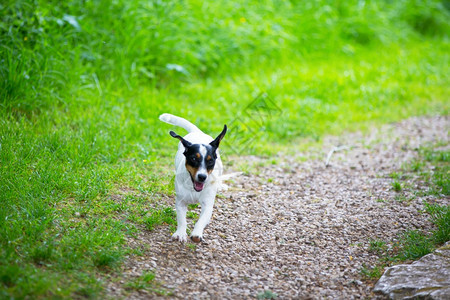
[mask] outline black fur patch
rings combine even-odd
[[[212,147],[211,145],[206,145],[194,144],[189,147],[185,148],[184,154],[186,158],[186,163],[193,168],[198,169],[203,163],[209,173],[214,169],[215,163],[217,157],[216,152],[217,149]],[[206,155],[203,157],[200,152],[200,146],[204,146],[206,150]]]

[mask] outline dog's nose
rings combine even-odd
[[[198,174],[197,178],[198,176],[198,181],[200,182],[204,182],[206,180],[207,176],[208,175],[202,174]]]

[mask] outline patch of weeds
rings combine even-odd
[[[169,230],[172,235],[176,230],[177,226],[176,224],[172,224],[169,226]]]
[[[175,225],[176,225],[176,212],[170,207],[164,207],[166,208],[157,209],[153,210],[151,214],[145,221],[146,226],[148,230],[152,230],[157,226],[162,224]]]
[[[122,256],[120,252],[118,251],[111,250],[101,249],[93,256],[93,262],[96,267],[104,269],[107,268],[114,268],[119,265],[122,260]]]
[[[412,193],[418,196],[426,196],[430,195],[437,196],[445,195],[446,196],[450,195],[450,181],[448,175],[450,171],[449,156],[450,151],[441,151],[435,150],[431,147],[423,147],[418,149],[419,158],[404,164],[402,167],[405,172],[416,172],[423,186],[427,187],[426,190],[417,190]],[[415,186],[411,183],[405,182],[401,183],[400,180],[410,177],[400,172],[394,172],[389,175],[395,180],[391,184],[394,191],[398,192],[407,188],[412,190]]]
[[[140,244],[138,247],[129,249],[126,253],[127,254],[129,254],[138,256],[142,256],[152,247],[148,244]]]
[[[400,192],[402,190],[402,186],[400,182],[396,180],[394,180],[391,184],[392,187],[395,192]]]
[[[135,248],[129,251],[129,253],[133,255],[139,256],[143,256],[145,252],[144,251],[142,248]]]
[[[408,204],[415,199],[417,199],[414,196],[408,197],[405,195],[401,194],[397,194],[394,198],[395,201],[400,202],[406,202],[406,204]]]
[[[199,216],[198,213],[197,213],[193,211],[187,211],[186,217],[190,219],[192,219],[197,220]],[[191,210],[197,209],[199,206],[199,204],[197,203],[193,204],[188,205],[188,209]]]
[[[450,162],[450,151],[436,151],[432,148],[424,148],[426,147],[419,149],[419,153],[421,157],[423,157],[426,161],[435,163],[438,162]]]
[[[415,159],[416,160],[413,160],[403,167],[405,170],[409,170],[413,172],[417,172],[421,170],[425,167],[425,163],[423,161]]]
[[[153,282],[155,278],[155,273],[151,272],[152,271],[149,271],[145,272],[140,276],[130,281],[125,284],[125,288],[130,289],[140,290],[141,289],[151,288],[153,286]]]
[[[266,163],[263,161],[258,161],[260,162],[256,163],[256,167],[258,168],[262,168],[265,167]]]
[[[224,194],[220,193],[219,192],[216,196],[217,199],[227,199],[227,198]]]
[[[369,243],[369,251],[372,252],[379,254],[380,254],[384,253],[387,249],[387,245],[385,241],[379,240],[370,240]]]
[[[190,250],[195,251],[197,246],[197,244],[193,243],[187,243],[186,245]]]
[[[450,205],[442,206],[435,204],[425,204],[426,208],[426,212],[430,214],[430,219],[433,224],[438,228],[432,232],[433,239],[436,244],[443,244],[450,240]]]
[[[257,299],[275,299],[279,296],[277,294],[269,290],[264,290],[266,291],[262,292],[257,295]]]
[[[394,198],[395,201],[399,202],[403,202],[407,200],[406,196],[401,194],[397,194]]]
[[[430,163],[434,166],[434,169],[422,172],[420,175],[426,182],[429,187],[427,191],[423,195],[431,195],[438,196],[442,195],[449,196],[450,194],[450,180],[448,175],[450,171],[450,151],[436,151],[430,148],[421,148],[419,151],[419,155],[426,161]]]
[[[196,212],[188,211],[186,215],[187,218],[196,220],[196,218],[197,220],[199,216],[198,215]]]
[[[368,267],[364,265],[363,266],[360,272],[363,276],[364,277],[370,280],[376,280],[381,277],[384,272],[384,270],[386,266],[383,264],[378,264],[372,267]]]
[[[400,172],[393,172],[389,174],[389,177],[395,180],[400,180],[405,179],[406,175],[404,173]]]
[[[415,230],[409,230],[402,235],[400,241],[400,249],[397,255],[400,260],[414,260],[418,259],[423,256],[430,253],[434,250],[434,246],[432,241],[432,237],[430,237],[419,231]]]
[[[155,281],[155,273],[150,271],[146,271],[148,272],[145,272],[140,276],[130,281],[129,281],[125,284],[125,288],[129,290],[145,290],[153,292],[161,296],[170,296],[172,293],[160,287],[158,282]]]
[[[446,196],[450,196],[450,180],[449,178],[450,168],[448,164],[441,167],[436,167],[432,179],[432,181],[434,185],[430,190],[433,194],[442,194]]]

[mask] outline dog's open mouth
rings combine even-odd
[[[204,183],[199,182],[195,181],[194,182],[194,190],[198,192],[202,191],[204,187]]]

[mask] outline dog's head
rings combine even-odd
[[[225,124],[222,132],[211,142],[207,145],[203,144],[193,144],[183,138],[172,131],[170,131],[170,135],[175,138],[179,139],[185,148],[184,155],[186,158],[186,168],[189,173],[193,183],[194,190],[198,192],[202,191],[209,175],[213,171],[217,157],[217,150],[221,141],[225,135],[228,127]]]

